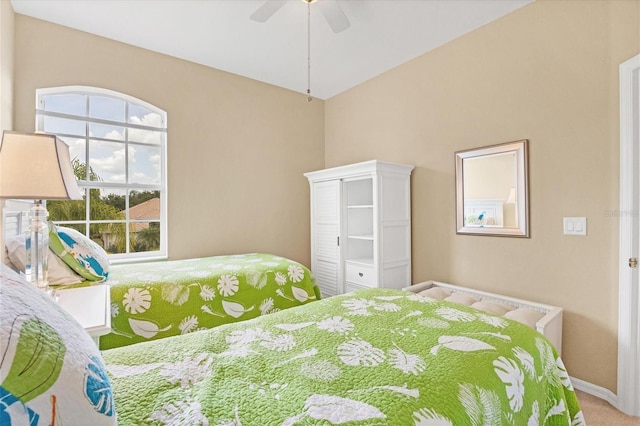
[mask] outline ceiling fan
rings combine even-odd
[[[335,34],[343,31],[350,27],[350,23],[337,1],[338,0],[300,0],[306,3],[313,3],[318,2],[317,6],[325,17],[329,25]],[[266,0],[264,4],[257,9],[249,18],[257,22],[265,22],[283,6],[287,0]]]

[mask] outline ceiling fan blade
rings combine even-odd
[[[338,0],[322,0],[318,4],[329,25],[332,29],[334,33],[338,33],[343,31],[350,27],[350,23],[337,1]]]
[[[257,9],[251,16],[250,14],[250,19],[261,23],[265,22],[276,12],[285,4],[286,0],[267,0],[264,4]]]

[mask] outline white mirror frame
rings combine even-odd
[[[456,188],[456,234],[462,234],[499,236],[522,237],[529,237],[529,211],[528,170],[528,140],[523,140],[494,145],[481,148],[455,152]],[[497,154],[510,153],[515,153],[516,159],[516,191],[518,195],[516,199],[517,228],[467,226],[465,223],[464,188],[464,160]]]

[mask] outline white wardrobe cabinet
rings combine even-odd
[[[367,287],[403,288],[411,284],[411,223],[410,176],[413,166],[372,160],[360,163],[306,173],[311,189],[311,268],[316,278],[323,297],[327,297]]]

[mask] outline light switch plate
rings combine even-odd
[[[564,235],[587,236],[587,217],[563,217],[563,225]]]

